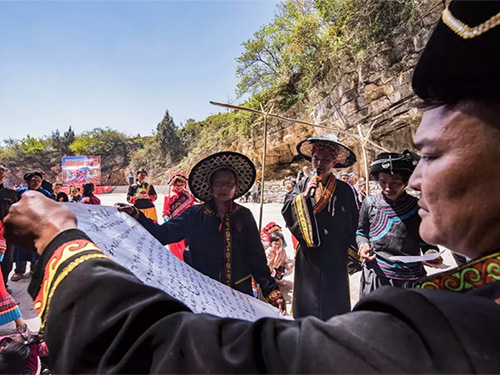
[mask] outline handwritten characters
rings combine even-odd
[[[78,205],[66,205],[74,212],[78,219],[78,226],[107,254],[118,263],[133,272],[140,280],[149,285],[163,290],[172,296],[182,301],[196,313],[209,313],[218,316],[243,319],[253,321],[263,317],[281,317],[277,309],[270,305],[238,292],[202,274],[179,260],[173,255],[131,217],[123,213],[119,213],[115,207]]]

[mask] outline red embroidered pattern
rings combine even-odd
[[[49,293],[56,287],[51,284],[59,273],[60,266],[66,261],[76,256],[89,251],[100,252],[100,249],[93,243],[87,240],[80,239],[78,240],[74,240],[64,244],[54,251],[51,257],[47,262],[41,287],[34,301],[34,309],[40,317],[48,307]],[[107,257],[103,253],[102,257]]]
[[[466,264],[457,269],[428,278],[421,281],[417,284],[416,288],[423,289],[431,289],[448,290],[456,292],[462,292],[487,284],[500,281],[500,253],[496,253],[481,258]]]
[[[326,184],[323,188],[320,183],[320,185],[316,192],[316,203],[314,207],[313,206],[313,211],[315,215],[321,211],[328,203],[333,195],[336,189],[336,178],[331,174]]]
[[[272,303],[273,302],[281,298],[283,298],[283,296],[280,290],[278,289],[276,289],[272,291],[267,297],[268,302]]]

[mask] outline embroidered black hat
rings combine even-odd
[[[443,13],[420,57],[414,72],[412,85],[415,93],[422,99],[446,103],[468,98],[474,97],[500,94],[500,70],[499,66],[500,56],[500,1],[459,1],[455,0],[450,3]]]
[[[420,158],[416,153],[406,150],[402,153],[382,153],[378,155],[375,160],[370,166],[370,174],[373,179],[377,179],[380,172],[383,172],[391,174],[400,174],[406,176],[410,176],[413,172]]]
[[[327,134],[323,136],[310,137],[300,142],[297,146],[298,153],[306,159],[310,161],[315,150],[320,149],[325,149],[332,153],[332,155],[337,161],[333,168],[345,168],[353,165],[356,161],[356,156],[350,148],[339,142],[337,136],[333,134]]]
[[[191,171],[188,178],[190,190],[195,197],[203,201],[208,201],[212,199],[210,191],[210,177],[217,171],[223,169],[230,169],[235,173],[237,181],[237,189],[233,199],[243,196],[253,185],[256,177],[255,166],[249,158],[241,153],[225,151],[213,154],[203,159],[194,166]]]
[[[43,177],[41,173],[37,171],[32,171],[27,173],[23,176],[23,177],[25,181],[27,181],[33,177],[33,176],[37,176],[41,179],[43,179]]]

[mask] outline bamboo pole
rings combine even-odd
[[[383,147],[375,143],[368,139],[375,125],[376,121],[373,122],[366,136],[363,136],[360,124],[357,125],[359,135],[354,134],[344,131],[343,130],[316,124],[301,120],[293,119],[271,113],[273,106],[267,113],[261,105],[261,111],[250,108],[229,104],[212,101],[210,101],[210,104],[227,108],[245,111],[259,115],[264,116],[264,145],[262,163],[261,190],[259,222],[259,232],[262,227],[263,206],[264,200],[264,178],[267,149],[267,123],[268,117],[274,118],[285,121],[331,130],[353,138],[361,145],[365,164],[367,195],[369,195],[369,182],[368,163],[366,151],[366,145],[367,143],[386,152],[390,152]]]
[[[266,163],[267,147],[267,123],[268,117],[266,112],[264,112],[264,141],[263,150],[262,163],[261,186],[260,204],[259,219],[259,234],[262,229],[263,212],[264,198],[264,191],[265,177],[264,179]]]
[[[369,180],[369,173],[368,160],[366,151],[365,142],[361,144],[364,162],[364,164],[366,183],[366,195],[368,198],[369,194],[370,187]],[[357,127],[360,137],[363,137],[361,126],[362,125],[358,124]]]
[[[265,115],[269,117],[275,118],[281,120],[304,125],[316,127],[330,130],[346,136],[354,138],[360,145],[363,141],[362,138],[356,135],[343,130],[322,125],[316,124],[301,120],[293,119],[267,112],[257,110],[245,107],[212,101],[210,101],[210,104],[236,110],[240,110],[249,112],[263,116]],[[368,141],[372,146],[381,150],[385,152],[390,152],[381,146],[380,146],[369,140]]]

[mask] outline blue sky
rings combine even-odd
[[[19,139],[29,135],[37,137],[50,134],[57,129],[64,131],[71,125],[77,133],[97,127],[109,127],[131,135],[150,135],[167,108],[178,125],[189,118],[201,120],[224,109],[210,105],[209,100],[222,101],[235,100],[237,58],[243,51],[241,44],[263,25],[272,20],[278,1],[271,0],[179,1],[0,1],[0,140],[11,138]]]

